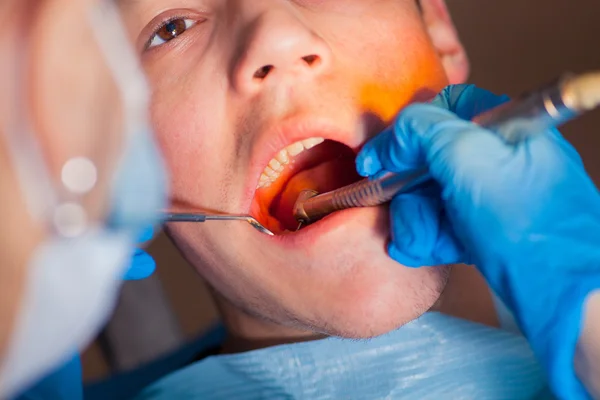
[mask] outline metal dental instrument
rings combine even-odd
[[[208,213],[194,210],[187,212],[175,212],[167,211],[163,213],[163,220],[166,222],[196,222],[219,221],[244,221],[249,223],[253,227],[260,232],[271,236],[275,235],[260,223],[253,217],[249,215],[234,215],[228,214]]]
[[[524,139],[524,132],[540,132],[551,127],[555,127],[567,122],[584,113],[600,106],[600,71],[577,76],[567,75],[553,84],[492,109],[474,118],[473,122],[493,131],[509,143],[515,143]],[[322,194],[312,190],[306,190],[300,193],[293,210],[295,219],[300,223],[299,228],[316,221],[333,212],[349,208],[375,206],[386,203],[399,194],[411,192],[430,183],[432,179],[426,168],[399,174],[391,173],[377,179],[365,179],[353,184]]]

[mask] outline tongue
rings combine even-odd
[[[280,196],[279,201],[275,202],[274,206],[271,211],[272,215],[279,220],[285,228],[292,231],[295,230],[298,224],[293,215],[293,207],[300,193],[304,190],[311,189],[319,193],[323,193],[348,185],[357,181],[359,177],[355,170],[355,165],[352,159],[343,160],[337,159],[319,165],[313,168],[301,172],[292,177],[285,187]]]

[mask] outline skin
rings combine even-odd
[[[467,73],[466,59],[441,0],[424,1],[425,22],[413,0],[282,1],[278,0],[121,0],[121,7],[131,35],[137,45],[153,89],[153,122],[172,173],[172,194],[174,203],[231,213],[258,212],[252,205],[260,173],[274,154],[297,139],[324,135],[342,142],[355,151],[367,140],[384,128],[407,102],[427,99],[448,84],[462,81]],[[386,208],[353,210],[345,219],[333,218],[312,233],[272,237],[262,235],[243,223],[173,224],[166,229],[184,255],[210,283],[231,333],[244,340],[267,340],[286,336],[295,339],[315,333],[357,338],[369,337],[387,332],[421,315],[438,301],[448,279],[449,267],[410,269],[397,264],[387,256],[388,216]],[[162,23],[174,16],[189,21],[191,26],[170,42],[144,49]],[[454,40],[441,40],[429,34],[453,34]],[[256,78],[265,66],[272,66],[268,74]],[[306,56],[316,57],[319,62],[307,63]],[[289,130],[277,129],[286,123],[292,126]]]
[[[596,290],[589,295],[584,308],[583,323],[582,331],[577,346],[574,360],[576,373],[583,383],[592,397],[596,399],[600,398],[600,343],[597,341],[600,336],[600,290]]]
[[[32,155],[15,154],[10,151],[5,135],[15,124],[22,123],[19,114],[30,123],[36,140],[40,145],[46,167],[55,183],[59,182],[61,168],[68,159],[77,156],[87,157],[94,162],[99,172],[97,185],[83,200],[92,221],[104,218],[111,173],[122,142],[121,109],[118,93],[87,24],[86,13],[92,1],[45,0],[41,1],[8,0],[0,3],[0,85],[3,89],[0,93],[0,190],[2,194],[2,206],[0,212],[3,227],[0,231],[0,253],[3,257],[0,272],[0,290],[3,300],[0,304],[0,360],[6,350],[25,287],[28,264],[37,247],[50,236],[45,220],[33,218],[29,210],[12,162],[13,157],[26,157],[33,161]],[[29,63],[20,63],[23,56],[29,59]],[[22,78],[22,85],[18,84],[17,76]],[[15,103],[20,96],[24,103]],[[67,34],[77,30],[78,35]]]

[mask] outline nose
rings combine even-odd
[[[271,10],[264,12],[255,18],[243,32],[242,45],[234,61],[233,74],[234,84],[238,90],[245,92],[252,92],[260,90],[267,82],[274,82],[284,79],[308,79],[319,74],[326,69],[331,59],[331,50],[321,37],[289,10]]]

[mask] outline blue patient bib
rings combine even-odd
[[[496,399],[503,400],[548,398],[543,373],[524,338],[518,334],[481,325],[438,313],[431,312],[389,334],[369,340],[354,340],[335,338],[272,347],[239,354],[213,356],[191,365],[166,377],[147,388],[139,395],[138,399],[308,399],[312,400],[325,399]]]

